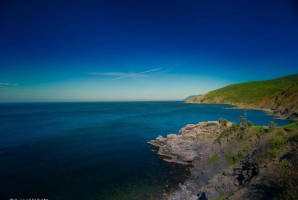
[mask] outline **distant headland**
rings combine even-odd
[[[186,99],[185,103],[213,104],[228,104],[233,105],[237,108],[263,110],[268,112],[278,117],[283,119],[298,120],[298,73],[293,75],[287,76],[275,79],[262,81],[256,81],[230,85],[207,93],[208,94],[200,95]]]

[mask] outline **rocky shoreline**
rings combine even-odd
[[[268,168],[273,168],[277,166],[279,161],[272,162],[264,159],[264,162],[256,160],[257,155],[260,154],[260,144],[265,143],[257,136],[259,132],[251,133],[254,128],[250,127],[243,128],[229,122],[208,121],[210,122],[201,122],[197,124],[190,124],[181,129],[178,134],[168,134],[166,138],[159,136],[154,140],[147,142],[156,150],[158,155],[166,162],[172,162],[188,166],[192,166],[190,172],[190,176],[184,183],[179,185],[179,189],[165,196],[166,200],[193,200],[228,199],[262,199],[258,191],[259,189],[256,185],[260,184],[264,178],[268,173]]]
[[[249,109],[266,111],[270,114],[282,119],[286,119],[291,120],[298,121],[298,74],[294,74],[292,75],[270,80],[249,82],[236,84],[232,84],[225,87],[214,90],[202,95],[198,95],[194,97],[189,98],[184,102],[188,103],[209,104],[226,104],[231,105],[239,109]]]
[[[185,165],[189,165],[193,163],[193,162],[198,156],[203,155],[202,153],[212,142],[219,134],[219,122],[215,121],[211,122],[204,122],[197,124],[190,124],[180,130],[178,134],[168,134],[166,138],[162,136],[158,136],[155,140],[150,141],[147,143],[159,149],[157,151],[158,155],[162,157],[165,161],[169,162],[173,162]]]
[[[266,108],[262,108],[252,105],[237,104],[231,103],[218,103],[214,102],[210,103],[194,102],[187,102],[187,101],[184,103],[193,104],[209,104],[224,105],[228,105],[233,106],[225,109],[237,109],[250,110],[254,110],[263,111],[267,113],[269,115],[276,117],[277,119],[286,120],[298,121],[298,117],[294,112],[284,109],[283,111],[274,109]]]

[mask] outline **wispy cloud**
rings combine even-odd
[[[16,86],[19,84],[15,83],[1,82],[0,82],[0,86]]]
[[[108,72],[104,73],[98,72],[90,72],[92,73],[88,73],[86,74],[92,75],[96,75],[111,76],[122,76],[126,75],[126,73],[118,72]]]
[[[2,82],[0,82],[0,88],[1,90],[6,89],[7,89],[12,86],[18,86],[18,84],[16,83]]]
[[[147,74],[152,72],[161,70],[163,68],[154,68],[156,69],[152,69],[141,72],[136,73],[132,73],[116,72],[104,72],[106,73],[100,72],[92,72],[87,74],[94,75],[108,76],[112,76],[117,77],[113,79],[116,80],[125,78],[134,77],[148,76]]]

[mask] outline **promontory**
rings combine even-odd
[[[193,97],[186,100],[186,103],[213,104],[229,104],[233,105],[237,108],[263,110],[284,119],[298,120],[298,73],[293,75],[287,76],[271,80],[249,82],[237,84],[234,84],[209,92],[206,94]]]

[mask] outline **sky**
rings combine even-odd
[[[234,83],[270,79],[287,75],[298,73],[298,2],[293,0],[149,0],[68,0],[0,0],[0,102],[37,101],[115,101],[138,100],[181,100],[190,95],[201,94]]]

